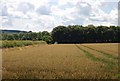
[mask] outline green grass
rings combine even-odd
[[[108,53],[104,52],[100,50],[95,49],[84,45],[81,46],[83,46],[90,49],[98,52],[101,53],[107,57],[110,58],[114,59],[118,59],[119,58],[115,57],[112,55]]]
[[[116,77],[120,78],[120,73],[119,73],[115,75]]]
[[[46,44],[46,42],[42,41],[32,41],[26,40],[28,41],[16,40],[11,41],[5,40],[4,41],[0,41],[0,48],[7,48],[18,47],[31,45],[36,44]]]
[[[110,69],[114,67],[115,66],[117,65],[115,63],[102,58],[98,58],[93,55],[93,54],[89,52],[84,49],[83,49],[77,45],[76,46],[76,47],[85,53],[87,57],[94,61],[98,61],[104,63],[105,65],[106,63],[109,68]],[[81,46],[82,46],[82,45],[81,44]]]
[[[87,57],[94,61],[97,61],[98,59],[92,55],[92,54],[78,46],[77,44],[76,47],[85,53]]]

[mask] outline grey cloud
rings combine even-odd
[[[73,20],[69,20],[71,19],[64,18],[64,20],[63,24],[67,25],[74,24],[80,25],[83,24],[84,20],[84,18],[78,17],[77,17]]]
[[[86,19],[84,18],[88,18],[92,15],[90,15],[92,11],[91,5],[85,2],[80,2],[82,3],[78,2],[75,7],[75,11],[73,12],[71,12],[71,16],[74,18],[72,19],[67,18],[69,19],[65,18],[62,19],[64,20],[63,24],[67,25],[72,24],[76,24],[80,25],[83,24]],[[84,6],[83,7],[83,5],[84,5]]]
[[[76,7],[78,11],[78,14],[86,16],[89,16],[91,12],[92,9],[90,4],[89,4],[85,2],[81,2],[77,3],[77,6]],[[82,4],[85,5],[87,6],[82,6]]]
[[[76,22],[75,20],[73,21],[68,21],[63,23],[63,24],[68,25],[72,25],[73,24],[78,25],[82,25],[83,23],[84,22],[80,19],[76,19]]]
[[[118,10],[120,10],[120,0],[118,3]]]
[[[118,3],[118,24],[120,27],[120,0]]]
[[[108,20],[104,19],[94,19],[96,18],[92,19],[94,18],[89,18],[89,20],[93,21],[102,22],[106,22]]]
[[[58,0],[51,0],[51,2],[50,0],[48,4],[51,5],[58,5]]]
[[[41,6],[35,11],[39,14],[44,15],[49,15],[51,11],[50,10],[49,6]]]
[[[49,1],[47,5],[44,5],[37,8],[36,11],[38,14],[45,15],[50,15],[51,11],[51,6],[56,5],[58,5],[58,0],[53,0]]]
[[[19,4],[17,10],[21,11],[25,14],[29,11],[35,10],[34,9],[34,5],[31,4],[27,2],[23,2]]]
[[[7,5],[1,5],[1,11],[0,15],[3,16],[8,16],[8,14]]]
[[[6,27],[7,26],[12,27],[13,25],[12,21],[13,20],[9,19],[1,24],[3,25],[1,26]]]

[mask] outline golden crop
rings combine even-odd
[[[118,55],[117,44],[99,44],[101,45],[95,44],[58,44],[50,45],[44,44],[42,45],[36,45],[24,47],[9,48],[3,49],[2,55],[2,59],[3,67],[2,65],[3,75],[3,79],[115,79],[118,77],[116,76],[118,73],[118,59],[113,57],[117,57]],[[104,53],[100,52],[100,51],[104,51],[102,52]],[[94,49],[89,49],[92,48]],[[99,51],[96,50],[101,50]]]

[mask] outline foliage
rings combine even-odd
[[[0,41],[0,48],[4,48],[17,47],[26,46],[36,44],[45,44],[47,42],[41,41],[25,41],[21,40],[20,42],[20,40],[18,41],[14,40],[14,41],[3,40],[5,41]]]
[[[67,26],[58,26],[53,29],[51,33],[47,31],[39,32],[31,32],[33,31],[26,32],[22,32],[18,33],[10,34],[4,32],[0,34],[0,41],[1,39],[4,40],[29,40],[38,41],[43,40],[47,42],[48,43],[55,43],[53,42],[62,43],[118,43],[120,40],[118,39],[120,36],[120,26],[98,26],[90,25],[86,26],[76,25],[71,25]]]
[[[53,43],[52,37],[50,36],[43,36],[43,39],[42,40],[47,42],[49,44]]]
[[[96,26],[96,27],[93,25],[89,25],[85,27],[78,25],[72,25],[74,26],[68,25],[70,26],[65,27],[67,26],[58,26],[54,28],[52,32],[52,36],[53,40],[59,43],[99,43],[97,42],[102,43],[102,42],[107,43],[114,43],[112,42],[116,43],[120,41],[118,39],[120,36],[120,27],[118,26],[109,26],[111,27],[103,26]]]
[[[36,33],[37,32],[28,31],[30,32],[20,33],[22,32],[18,33],[14,33],[12,34],[4,33],[0,34],[0,39],[3,40],[26,40],[39,41],[37,40],[41,41],[43,39],[47,41],[48,43],[52,43],[52,38],[49,32],[45,31]],[[48,38],[45,38],[46,37]]]

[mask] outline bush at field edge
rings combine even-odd
[[[0,48],[4,48],[17,47],[26,46],[36,44],[46,44],[46,42],[44,41],[28,41],[30,40],[26,41],[15,41],[17,40],[12,41],[4,40],[6,41],[1,41],[0,44]]]

